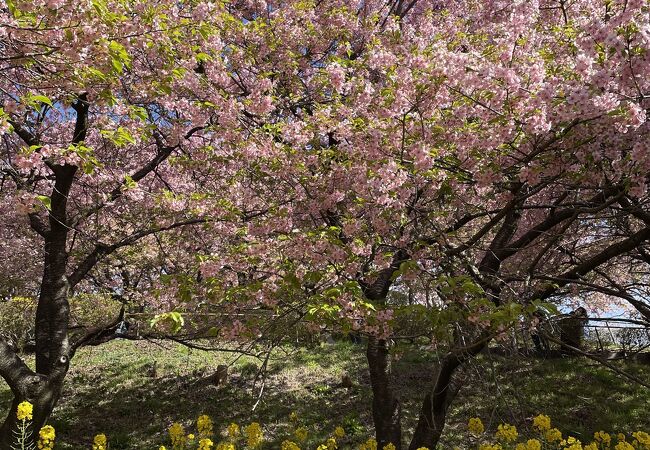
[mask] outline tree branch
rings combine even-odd
[[[108,244],[98,243],[94,248],[77,266],[68,278],[71,288],[80,282],[93,267],[104,257],[123,247],[130,245],[147,236],[185,226],[206,223],[208,219],[196,218],[174,223],[170,225],[162,227],[156,227],[136,232],[112,244]]]
[[[530,298],[543,300],[551,296],[562,287],[570,283],[579,279],[599,266],[613,258],[633,250],[643,242],[650,239],[650,228],[644,228],[625,239],[609,246],[599,253],[584,261],[557,277],[555,285],[541,289],[534,293]]]
[[[9,344],[0,336],[0,375],[7,383],[15,394],[20,393],[22,396],[21,385],[24,381],[26,377],[36,375],[23,361]]]

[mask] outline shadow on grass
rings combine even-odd
[[[357,372],[363,355],[362,348],[343,343],[308,349],[283,349],[270,359],[262,399],[258,399],[262,380],[255,380],[261,361],[248,357],[241,358],[231,366],[229,380],[225,385],[217,387],[203,382],[204,378],[216,369],[217,365],[231,362],[228,355],[197,351],[174,345],[163,348],[147,343],[114,342],[102,347],[82,350],[73,362],[61,399],[50,420],[57,432],[57,449],[87,449],[97,433],[106,433],[112,449],[151,449],[168,443],[167,428],[175,421],[182,423],[188,432],[195,432],[195,420],[201,414],[208,414],[214,420],[216,433],[222,433],[231,422],[239,423],[242,427],[254,421],[262,423],[269,448],[277,448],[282,440],[290,438],[294,430],[287,419],[294,410],[310,431],[307,444],[311,448],[324,441],[345,418],[351,423],[360,422],[363,431],[368,428],[370,417],[357,417],[357,411],[369,411],[368,394],[359,387],[348,390],[340,386],[342,373]],[[8,391],[0,390],[3,408],[11,398]],[[157,374],[152,378],[154,360]]]
[[[553,427],[557,427],[566,435],[573,436],[585,442],[591,442],[595,431],[621,432],[629,434],[634,431],[650,429],[650,415],[647,408],[650,403],[650,390],[590,360],[580,357],[571,357],[547,359],[495,356],[486,354],[474,361],[467,372],[468,382],[459,395],[449,418],[452,425],[447,431],[445,442],[459,442],[461,435],[467,435],[466,426],[469,417],[482,417],[489,431],[494,432],[498,424],[506,422],[516,425],[524,431],[530,430],[533,417],[541,413],[551,416]],[[616,362],[619,368],[644,380],[650,380],[650,367],[631,362]]]
[[[195,432],[195,420],[201,413],[213,417],[216,433],[223,433],[231,421],[244,426],[254,421],[262,423],[269,449],[278,448],[282,440],[291,438],[293,431],[287,416],[294,410],[309,430],[309,439],[301,448],[314,448],[330,436],[336,426],[343,425],[350,436],[340,442],[339,449],[352,448],[372,434],[371,397],[363,347],[342,342],[311,348],[281,348],[270,359],[263,398],[259,399],[260,382],[253,383],[261,361],[246,356],[234,362],[232,355],[196,351],[172,344],[160,346],[153,343],[116,341],[100,347],[83,349],[74,360],[61,400],[49,422],[57,429],[57,448],[63,450],[87,449],[96,433],[106,433],[113,449],[154,449],[168,442],[166,430],[173,421],[181,422],[188,432]],[[502,421],[514,424],[522,431],[529,427],[532,417],[540,413],[548,414],[562,431],[588,441],[595,430],[628,432],[650,428],[650,416],[647,412],[650,396],[648,390],[582,358],[572,358],[545,360],[487,354],[473,360],[465,369],[466,383],[452,407],[442,446],[466,445],[468,417],[481,416],[491,434]],[[395,385],[402,399],[405,437],[409,437],[417,419],[421,399],[431,380],[435,355],[425,352],[411,352],[395,363]],[[227,384],[217,387],[200,382],[220,364],[230,364],[230,376]],[[650,379],[650,367],[620,362],[622,368],[643,379]],[[351,375],[355,387],[349,390],[339,386],[343,372]],[[5,407],[11,398],[5,386],[0,386],[0,406]]]

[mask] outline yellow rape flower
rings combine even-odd
[[[374,438],[370,438],[358,448],[360,449],[358,450],[377,450],[377,443],[375,439]]]
[[[540,432],[544,432],[550,430],[551,426],[551,422],[550,417],[542,414],[540,414],[533,419],[533,426],[536,430]]]
[[[241,433],[239,425],[235,423],[231,423],[228,427],[228,436],[233,439],[238,437]]]
[[[471,434],[475,435],[473,436],[478,436],[484,433],[485,429],[483,424],[480,418],[470,418],[468,422],[468,428]]]
[[[566,447],[565,446],[565,450],[584,450],[582,446],[580,441],[577,442],[572,444]]]
[[[294,423],[298,422],[299,417],[297,413],[294,411],[295,412],[291,412],[289,416],[289,420]]]
[[[94,439],[92,449],[93,450],[106,450],[107,442],[107,438],[105,434],[99,434],[94,437]]]
[[[211,450],[214,444],[212,440],[208,438],[204,438],[199,441],[199,445],[197,450]]]
[[[583,447],[583,450],[598,450],[598,445],[594,442],[591,443]]]
[[[614,448],[616,450],[635,450],[633,446],[629,443],[623,440],[619,441]]]
[[[201,437],[209,437],[213,435],[213,423],[211,418],[207,415],[200,415],[197,420],[197,429]]]
[[[637,440],[639,444],[645,447],[645,449],[650,449],[650,434],[640,431],[635,432],[631,435]]]
[[[561,440],[560,443],[561,446],[564,446],[565,450],[583,450],[582,445],[580,440],[579,440],[574,437],[570,436],[565,440]]]
[[[171,442],[174,449],[178,449],[183,448],[186,442],[186,439],[184,427],[179,423],[174,423],[169,427],[168,431]]]
[[[526,450],[541,450],[541,446],[542,446],[540,441],[536,439],[531,439],[527,441],[526,446]]]
[[[552,428],[545,433],[545,437],[546,441],[550,442],[561,441],[562,439],[562,433],[556,428]]]
[[[291,441],[287,440],[286,440],[281,443],[281,450],[300,450],[300,447],[295,443]]]
[[[299,442],[303,442],[307,439],[308,433],[308,431],[306,427],[299,427],[294,431],[294,435]]]
[[[49,425],[45,425],[39,432],[39,439],[37,444],[38,450],[52,450],[54,446],[55,434],[55,429]]]
[[[334,431],[334,433],[335,437],[339,438],[343,438],[345,435],[345,431],[341,426],[337,426]]]
[[[33,405],[27,401],[23,401],[18,405],[16,414],[19,421],[32,420],[33,416]]]
[[[162,444],[159,448],[159,450],[167,450],[165,446],[163,445]]]
[[[216,449],[214,450],[235,450],[235,446],[233,443],[229,442],[220,442],[216,447]]]
[[[502,450],[502,448],[500,444],[482,444],[479,446],[479,450]]]
[[[337,445],[336,439],[332,437],[328,438],[325,444],[327,449],[330,450],[335,450],[338,448]]]
[[[598,442],[603,444],[608,447],[610,447],[609,446],[611,442],[611,435],[603,431],[599,431],[595,433],[594,434],[594,439]]]
[[[425,447],[421,447],[416,450],[429,450],[429,449]],[[455,450],[457,448],[456,446]]]
[[[247,444],[249,448],[256,448],[260,446],[263,440],[263,435],[260,424],[256,422],[253,422],[244,429],[244,433],[247,439]]]
[[[497,429],[495,436],[499,440],[507,442],[512,442],[516,440],[518,436],[517,430],[513,425],[505,424],[500,424]]]
[[[390,443],[383,447],[383,450],[396,450],[396,448],[394,444]]]

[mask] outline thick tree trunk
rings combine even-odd
[[[0,429],[0,450],[9,450],[14,443],[19,424],[16,417],[16,410],[19,403],[26,400],[34,405],[31,429],[31,437],[36,441],[40,429],[45,423],[59,399],[64,379],[69,367],[69,349],[67,336],[68,314],[67,283],[64,276],[52,287],[44,283],[37,310],[36,372],[30,370],[5,342],[0,350],[0,373],[10,385],[14,397],[10,411]]]
[[[367,358],[369,367],[371,386],[373,395],[372,410],[378,448],[382,450],[385,445],[392,443],[397,450],[401,450],[401,406],[399,400],[395,394],[391,382],[390,366],[388,346],[386,341],[370,336],[367,347]]]
[[[59,398],[65,376],[69,368],[70,349],[68,338],[69,304],[68,300],[69,284],[66,274],[68,256],[66,247],[68,234],[67,213],[66,209],[68,197],[77,167],[67,166],[52,166],[56,179],[51,196],[51,208],[49,212],[49,228],[40,231],[44,239],[44,267],[36,313],[35,327],[36,339],[36,368],[35,372],[28,368],[24,363],[6,343],[0,346],[0,374],[10,386],[14,397],[9,413],[0,429],[0,450],[9,450],[15,439],[18,425],[16,415],[16,408],[19,403],[26,400],[33,404],[32,438],[36,439],[40,429],[51,413]]]
[[[16,436],[19,435],[19,423],[16,416],[17,407],[20,402],[27,400],[34,405],[34,416],[29,429],[31,440],[35,445],[38,438],[38,431],[45,424],[47,419],[51,413],[60,395],[63,380],[51,380],[44,377],[37,376],[29,377],[23,383],[30,384],[33,390],[32,392],[23,397],[15,396],[12,402],[11,408],[4,422],[0,428],[0,450],[10,450],[16,443]]]

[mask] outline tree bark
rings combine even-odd
[[[372,408],[378,448],[383,449],[385,445],[392,443],[397,450],[401,450],[401,407],[400,402],[391,384],[391,378],[388,346],[386,341],[375,337],[369,337],[367,348],[367,359],[369,368],[373,397]]]
[[[388,343],[384,340],[369,336],[366,353],[370,375],[370,379],[373,396],[372,408],[373,412],[373,419],[379,450],[391,442],[397,450],[401,450],[401,405],[391,383],[391,375],[389,358]],[[399,250],[394,256],[389,266],[379,272],[375,280],[371,284],[359,279],[365,297],[369,300],[384,304],[393,281],[393,276],[400,268],[402,263],[411,258],[405,250]]]
[[[448,409],[461,387],[460,382],[454,382],[453,378],[456,371],[464,362],[480,353],[487,345],[491,337],[484,334],[461,353],[451,352],[444,357],[438,367],[436,377],[432,387],[423,400],[414,435],[409,446],[409,450],[416,450],[423,447],[430,449],[436,448],[445,426]]]
[[[49,212],[49,228],[44,233],[44,268],[36,312],[35,332],[36,336],[36,346],[35,351],[36,371],[29,370],[15,353],[5,345],[0,352],[0,366],[4,367],[0,374],[10,385],[14,397],[10,411],[0,429],[0,450],[10,450],[19,426],[16,416],[16,408],[20,402],[27,400],[34,405],[31,438],[36,440],[40,429],[50,415],[59,398],[65,376],[69,368],[70,349],[68,338],[69,304],[68,299],[69,285],[66,273],[68,256],[66,246],[68,233],[67,214],[67,201],[76,170],[75,166],[51,166],[56,177],[51,196],[51,208]]]

